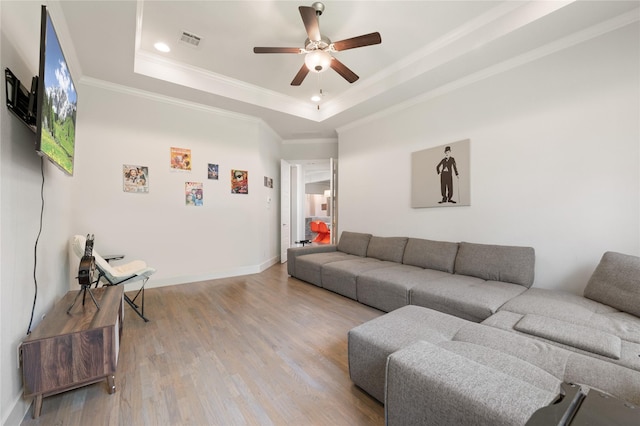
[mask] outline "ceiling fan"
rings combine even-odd
[[[320,33],[319,24],[319,17],[325,9],[324,3],[316,2],[310,7],[300,5],[299,9],[308,37],[304,44],[304,48],[286,47],[254,47],[253,51],[258,54],[267,53],[282,53],[305,54],[305,61],[290,85],[299,86],[310,71],[318,73],[322,72],[329,68],[333,69],[350,83],[355,82],[360,77],[332,55],[331,52],[337,52],[381,43],[381,35],[376,32],[355,37],[332,43],[330,39]]]

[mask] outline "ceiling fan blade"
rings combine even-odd
[[[309,72],[309,71],[305,64],[303,64],[291,83],[292,86],[300,86],[303,81]]]
[[[382,43],[381,42],[381,35],[377,32],[372,33],[339,41],[333,43],[334,49],[337,51],[341,51],[361,47],[378,44]]]
[[[286,47],[254,47],[253,49],[254,53],[258,54],[265,53],[291,53],[298,54],[302,53],[302,49],[298,48],[290,47],[292,48]]]
[[[319,26],[319,22],[316,10],[312,7],[303,6],[299,6],[299,10],[307,33],[309,40],[314,41],[321,41],[321,36]]]
[[[333,69],[350,83],[352,83],[359,79],[359,76],[357,75],[341,62],[333,56],[330,66]]]

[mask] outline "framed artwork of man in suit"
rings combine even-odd
[[[411,162],[411,206],[415,208],[465,206],[470,205],[470,139],[460,141],[427,149],[412,153]]]

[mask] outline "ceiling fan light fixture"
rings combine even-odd
[[[321,2],[314,2],[311,7],[303,6],[298,7],[308,38],[304,41],[304,48],[282,47],[254,47],[253,51],[257,54],[268,53],[276,53],[305,54],[304,62],[291,82],[291,86],[300,86],[309,72],[321,73],[330,67],[349,83],[353,83],[359,79],[357,75],[337,58],[332,56],[330,52],[339,52],[351,49],[379,44],[382,42],[380,34],[375,32],[342,40],[332,43],[330,39],[320,33],[319,18],[325,8]]]
[[[331,63],[332,57],[328,52],[321,50],[316,50],[306,54],[305,59],[305,64],[309,71],[312,71],[318,73],[322,72],[329,68]]]

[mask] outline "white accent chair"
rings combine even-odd
[[[152,274],[157,270],[149,266],[143,260],[135,260],[121,265],[115,266],[108,263],[112,260],[119,260],[123,258],[123,255],[107,256],[104,257],[98,254],[94,248],[92,255],[94,256],[96,268],[98,272],[98,276],[95,282],[96,288],[103,277],[106,282],[105,285],[115,285],[126,284],[142,280],[142,285],[132,299],[125,292],[124,299],[131,307],[145,322],[149,321],[144,315],[144,291],[145,285]],[[80,260],[84,254],[86,242],[86,237],[81,235],[74,235],[70,240],[71,249]],[[141,299],[139,305],[135,303],[139,295]]]

